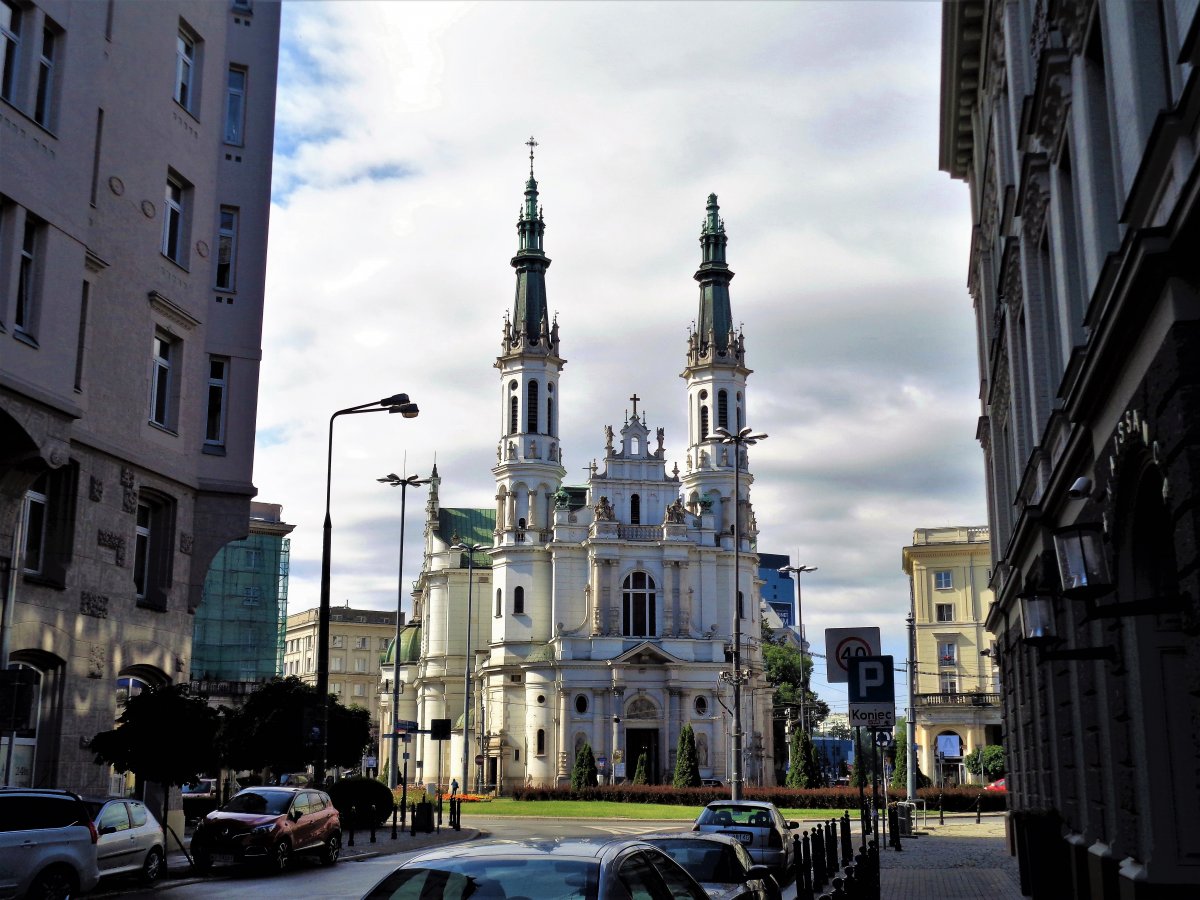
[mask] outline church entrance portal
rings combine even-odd
[[[646,771],[647,783],[656,784],[660,782],[661,770],[659,758],[659,728],[628,728],[626,732],[627,779],[632,781],[637,771],[638,762],[642,755],[646,755]]]

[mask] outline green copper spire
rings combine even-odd
[[[728,285],[734,274],[728,267],[726,260],[727,239],[723,221],[720,217],[716,194],[710,194],[707,199],[707,215],[701,230],[702,262],[694,277],[700,284],[700,304],[694,341],[701,357],[707,356],[726,357],[729,353],[731,339],[736,340],[733,329]]]
[[[543,248],[544,223],[538,201],[538,186],[533,171],[534,149],[538,144],[532,136],[525,144],[530,147],[530,174],[525,187],[525,203],[518,220],[519,248],[511,263],[517,274],[516,292],[510,340],[529,346],[538,346],[548,334],[549,326],[544,273],[551,261],[545,256]]]

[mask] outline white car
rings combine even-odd
[[[84,798],[98,833],[96,850],[99,873],[101,877],[125,873],[138,873],[145,884],[152,884],[161,877],[165,869],[165,844],[163,827],[142,801],[126,798]]]
[[[21,897],[54,898],[64,900],[94,887],[98,879],[96,857],[97,834],[86,807],[78,796],[68,791],[47,789],[0,789],[0,898]]]

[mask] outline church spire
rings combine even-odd
[[[710,194],[707,199],[707,213],[701,232],[702,262],[694,277],[701,285],[699,311],[694,339],[699,357],[713,356],[718,358],[730,356],[731,343],[735,344],[730,362],[735,362],[739,355],[736,336],[733,329],[728,285],[734,274],[729,270],[726,260],[726,237],[724,223],[720,216],[716,194]]]
[[[543,246],[544,222],[538,200],[538,185],[533,172],[534,149],[538,144],[532,136],[526,144],[530,149],[530,173],[525,188],[525,203],[518,220],[519,249],[510,262],[517,274],[516,292],[513,315],[511,339],[514,345],[541,346],[545,349],[545,330],[548,325],[547,299],[544,274],[551,261],[545,256]]]

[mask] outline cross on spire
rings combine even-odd
[[[539,144],[532,135],[529,140],[524,144],[530,148],[529,159],[530,157],[530,175],[533,176],[534,147],[535,149]]]
[[[638,397],[636,393],[629,398],[633,404],[633,415],[636,419],[637,415],[637,402],[643,398]]]

